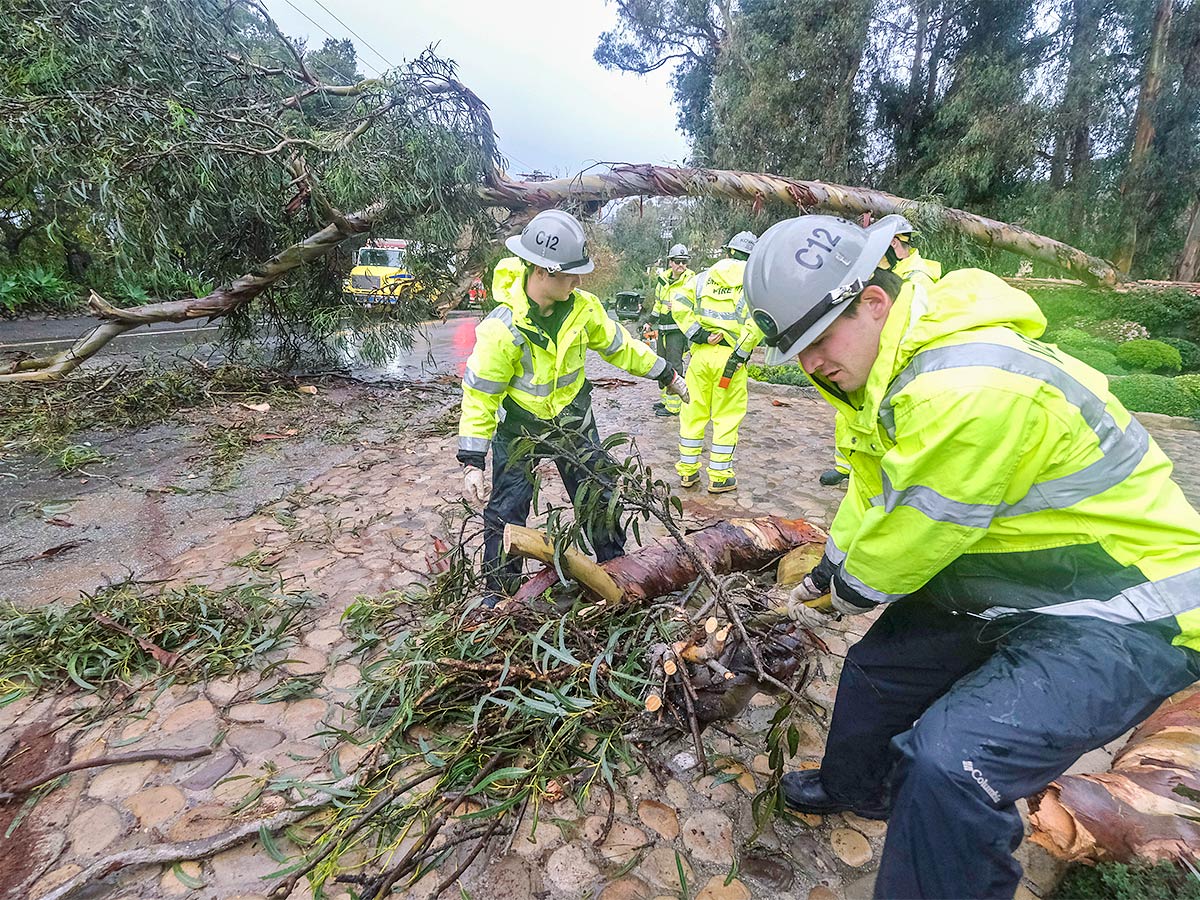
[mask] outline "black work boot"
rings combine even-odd
[[[819,769],[790,772],[782,775],[781,786],[787,806],[797,812],[822,815],[844,812],[851,812],[865,819],[886,820],[890,812],[881,802],[865,806],[855,807],[832,798],[825,790],[821,782]]]
[[[836,469],[831,469],[822,473],[819,478],[820,483],[825,486],[835,486],[848,479],[849,475]]]

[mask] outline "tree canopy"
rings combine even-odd
[[[1077,244],[1093,254],[1115,259],[1139,277],[1195,279],[1200,257],[1200,8],[1195,0],[912,0],[859,0],[835,5],[804,0],[742,0],[738,4],[613,0],[619,25],[600,37],[595,58],[605,66],[636,72],[672,65],[676,108],[698,164],[857,184],[972,210]]]

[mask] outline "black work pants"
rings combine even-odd
[[[841,677],[821,771],[822,784],[832,797],[855,806],[877,800],[892,804],[888,832],[875,887],[876,898],[1012,898],[1022,870],[1012,855],[1024,835],[1015,801],[1036,794],[1088,751],[1111,741],[1148,716],[1163,700],[1200,678],[1200,654],[1170,644],[1171,629],[1165,624],[1119,625],[1094,618],[1032,615],[985,623],[977,618],[950,613],[921,600],[919,593],[889,606],[862,640],[849,649]]]
[[[534,487],[531,468],[535,460],[550,455],[539,448],[534,457],[515,462],[510,460],[511,442],[518,437],[536,437],[536,429],[508,426],[507,422],[500,426],[492,446],[492,492],[484,513],[484,550],[483,569],[488,590],[513,594],[519,585],[522,568],[521,559],[502,560],[503,531],[506,524],[525,525],[530,511]],[[574,501],[581,485],[587,480],[598,462],[609,460],[608,454],[601,448],[598,432],[589,405],[581,418],[572,419],[571,430],[577,432],[574,459],[557,458],[555,462],[570,498]],[[585,528],[585,535],[600,563],[623,555],[626,536],[619,522],[621,511],[617,508],[613,523]],[[611,492],[604,490],[603,495],[605,505],[611,499]]]
[[[687,341],[683,332],[676,327],[666,331],[660,323],[657,341],[657,353],[678,373],[682,374],[684,370],[683,363],[683,357],[686,349]]]

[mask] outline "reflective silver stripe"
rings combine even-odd
[[[686,330],[686,335],[689,340],[695,336],[701,329],[700,323],[694,323]]]
[[[1147,582],[1130,587],[1108,600],[1082,599],[1055,605],[1024,610],[1004,607],[993,607],[982,613],[987,619],[1009,614],[1035,612],[1048,615],[1089,616],[1120,624],[1154,621],[1188,612],[1200,606],[1200,567],[1156,581]]]
[[[671,324],[665,324],[659,323],[657,327],[659,331],[675,331],[680,330],[678,325],[673,323]]]
[[[739,317],[735,311],[718,311],[706,306],[700,305],[697,311],[697,315],[723,321],[736,321]]]
[[[839,570],[842,578],[852,589],[861,596],[875,603],[889,603],[909,595],[907,594],[890,594],[872,588],[846,571],[844,566]]]
[[[624,330],[618,325],[613,339],[608,346],[603,352],[604,355],[610,355],[618,351],[624,342]]]
[[[1105,450],[1105,455],[1077,472],[1034,485],[1028,495],[1015,503],[1003,506],[998,515],[1012,516],[1050,509],[1062,509],[1070,507],[1110,489],[1131,476],[1149,449],[1149,435],[1136,419],[1132,419],[1124,433],[1115,428],[1120,437],[1116,446],[1104,449],[1105,439],[1101,440],[1101,449]]]
[[[747,302],[743,293],[742,297],[740,298],[735,310],[735,313],[739,320],[745,321],[746,316],[745,314],[747,306]]]
[[[695,281],[695,286],[693,291],[694,301],[692,305],[694,309],[699,307],[703,292],[706,287],[710,270],[706,269],[697,275]]]
[[[695,305],[694,300],[689,298],[688,294],[682,292],[678,292],[671,297],[672,302],[678,302],[689,309],[694,309]]]
[[[990,504],[971,504],[947,498],[932,488],[922,485],[914,485],[899,491],[892,486],[887,471],[882,471],[883,491],[881,498],[885,511],[890,513],[901,506],[921,512],[933,520],[962,526],[986,529],[994,518],[998,506]]]
[[[655,379],[662,375],[668,366],[667,359],[660,357],[658,357],[647,374],[647,378]]]
[[[891,400],[921,374],[963,367],[982,367],[993,368],[1035,379],[1051,385],[1062,393],[1067,402],[1077,407],[1090,427],[1102,438],[1101,429],[1107,419],[1115,428],[1115,423],[1105,407],[1103,400],[1061,368],[1051,361],[1006,345],[976,342],[962,344],[928,350],[918,353],[910,364],[896,376],[881,403],[880,417],[890,437],[895,438],[894,413]]]
[[[921,374],[961,367],[986,366],[1036,379],[1057,388],[1068,402],[1076,407],[1098,439],[1102,457],[1076,472],[1033,485],[1026,496],[1012,504],[969,504],[949,499],[928,486],[916,485],[896,492],[884,471],[884,493],[879,499],[889,513],[900,505],[918,509],[934,519],[970,527],[987,528],[992,519],[1070,507],[1116,486],[1131,475],[1149,449],[1149,436],[1134,418],[1123,431],[1105,407],[1104,401],[1065,371],[1049,361],[1006,345],[971,343],[921,352],[896,378],[880,406],[880,418],[891,437],[895,438],[894,412],[890,400]]]
[[[679,440],[679,445],[683,447],[696,448],[702,448],[704,444],[703,438],[699,439],[691,439],[680,437]]]
[[[697,462],[700,458],[700,454],[698,453],[694,455],[685,455],[681,454],[678,461],[685,464],[691,464]]]
[[[510,386],[535,396],[542,397],[549,396],[555,390],[569,385],[579,380],[583,370],[579,369],[574,372],[559,376],[554,384],[543,384],[535,383],[524,377],[514,377],[510,382]]]
[[[884,490],[880,497],[872,499],[872,506],[883,505],[888,513],[901,506],[918,510],[934,520],[969,527],[987,529],[994,518],[1009,517],[1071,507],[1114,487],[1130,477],[1149,449],[1149,436],[1137,420],[1132,420],[1126,432],[1117,431],[1121,443],[1100,459],[1073,473],[1033,485],[1025,497],[1015,503],[973,504],[951,499],[924,485],[914,485],[899,491],[894,489],[886,472],[882,472]]]
[[[732,453],[735,451],[736,445],[720,445],[715,443],[711,445],[711,453]]]
[[[483,378],[467,367],[464,374],[463,385],[480,392],[493,395],[503,393],[507,387],[507,383],[492,380]]]
[[[734,466],[731,460],[723,461],[710,459],[708,468],[715,471],[721,471],[730,469]]]
[[[460,436],[458,446],[461,451],[486,453],[490,446],[491,441],[486,438]]]
[[[846,556],[846,552],[838,547],[831,536],[828,537],[825,545],[824,554],[835,565],[840,565]]]

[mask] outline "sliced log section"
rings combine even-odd
[[[1065,776],[1052,783],[1043,793],[1030,801],[1032,832],[1031,839],[1062,859],[1074,861],[1195,860],[1200,843],[1200,687],[1193,687],[1172,697],[1134,731],[1107,773]]]
[[[686,543],[717,573],[753,570],[767,565],[791,549],[807,543],[824,544],[825,534],[802,519],[786,520],[775,516],[751,519],[732,519],[716,523],[685,536]],[[599,566],[587,559],[588,565],[605,572],[620,592],[619,602],[639,603],[684,589],[698,577],[699,573],[691,557],[674,539],[660,540]],[[558,582],[557,572],[551,567],[532,577],[514,595],[514,600],[525,601],[537,597]],[[506,542],[514,554],[542,559],[545,551],[535,542],[523,540],[508,541],[509,525],[506,529]],[[580,583],[606,602],[612,602],[580,577]],[[571,574],[571,561],[563,554],[564,568]]]

